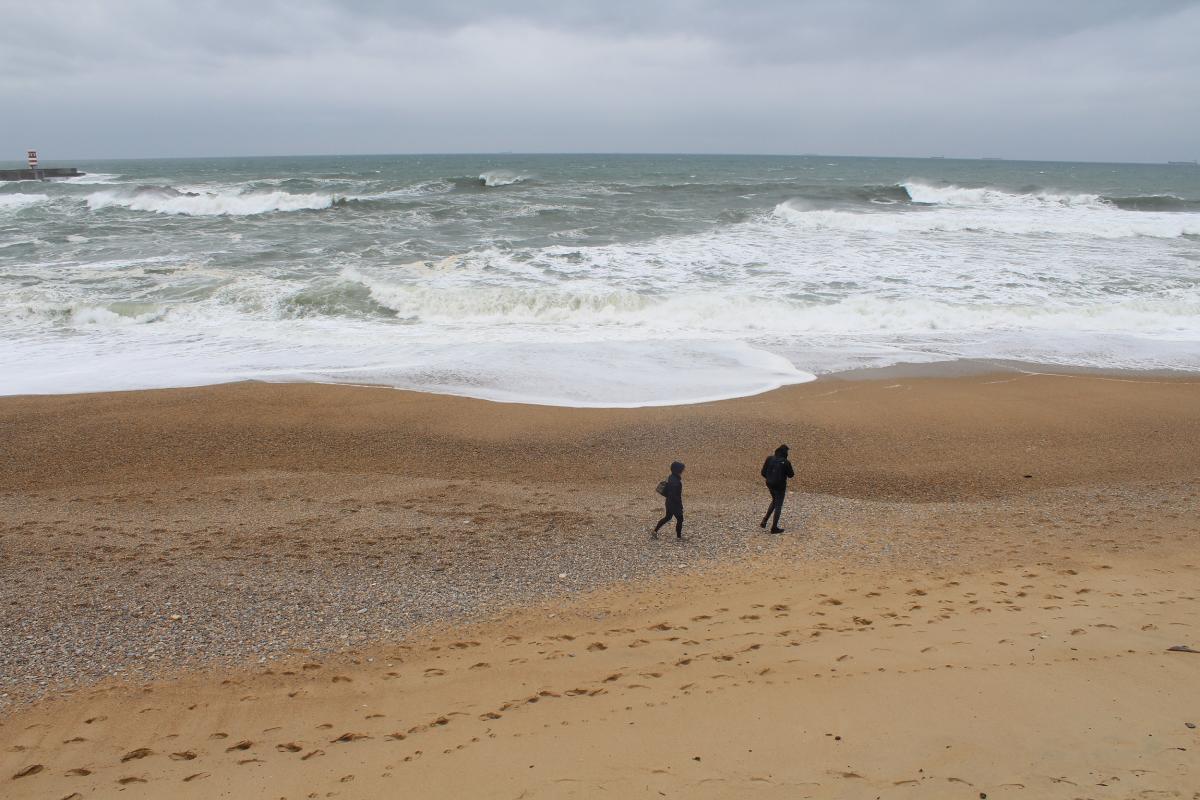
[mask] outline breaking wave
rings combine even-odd
[[[555,287],[535,288],[462,286],[435,286],[424,283],[403,284],[371,277],[353,269],[344,269],[338,303],[352,302],[361,309],[364,287],[372,300],[408,322],[475,327],[570,323],[616,339],[667,330],[685,330],[706,335],[815,334],[841,335],[1020,330],[1112,331],[1156,335],[1200,335],[1200,293],[1177,297],[1049,306],[1008,303],[971,303],[909,298],[851,297],[832,302],[816,300],[769,300],[754,296],[709,292],[651,295],[614,289],[570,290]]]
[[[1185,204],[1166,210],[1160,197],[1138,210],[1130,210],[1135,198],[1124,198],[1120,204],[1096,194],[1074,194],[1045,191],[1013,192],[990,187],[970,188],[952,185],[934,186],[910,180],[900,185],[912,203],[904,207],[852,210],[816,207],[805,198],[795,198],[776,205],[774,216],[801,227],[884,234],[948,232],[987,232],[1014,235],[1056,234],[1111,239],[1134,237],[1174,238],[1200,235],[1200,213],[1177,213],[1190,210]],[[1191,202],[1173,198],[1178,205]]]
[[[293,194],[281,191],[261,192],[183,192],[169,188],[143,187],[131,192],[116,190],[97,192],[87,196],[87,206],[94,211],[112,207],[168,215],[207,216],[247,216],[279,212],[328,209],[336,203],[335,196],[325,194]]]
[[[82,302],[70,302],[60,303],[35,301],[31,302],[20,302],[0,307],[0,319],[10,322],[32,324],[48,322],[69,328],[107,328],[143,324],[158,321],[168,312],[166,307],[148,303],[121,303],[101,304]]]
[[[528,180],[528,176],[519,174],[508,170],[491,170],[480,174],[478,181],[484,186],[489,187],[498,187],[511,185],[520,183]]]
[[[1101,197],[1094,194],[1072,194],[1051,192],[1038,189],[1025,192],[1016,192],[990,187],[970,188],[953,185],[936,186],[916,181],[908,181],[899,185],[914,203],[931,205],[973,207],[981,206],[1064,207],[1100,207]]]
[[[0,211],[16,211],[48,201],[50,199],[48,195],[44,194],[0,194]]]
[[[1155,212],[1165,211],[1200,212],[1200,200],[1183,198],[1175,195],[1152,195],[1110,196],[1087,193],[1065,193],[1033,188],[1023,191],[1013,191],[991,187],[968,188],[949,184],[936,186],[918,181],[909,181],[898,185],[907,199],[917,204],[972,207],[979,206],[997,206],[1006,207],[1015,205],[1047,208],[1062,207]]]
[[[634,292],[615,289],[590,291],[571,291],[548,289],[486,286],[457,289],[434,286],[422,283],[402,284],[374,278],[351,268],[342,271],[342,277],[353,286],[365,287],[373,301],[403,319],[426,322],[507,322],[512,323],[601,321],[606,317],[615,320],[626,320],[630,314],[642,311],[656,304],[653,298]]]
[[[839,165],[792,159],[464,159],[349,159],[141,163],[77,180],[0,186],[0,393],[76,391],[217,382],[245,378],[366,382],[511,400],[573,404],[661,404],[751,393],[820,372],[863,366],[958,358],[1007,358],[1098,367],[1200,370],[1200,187],[1195,174],[1119,166],[1011,166],[864,161]]]

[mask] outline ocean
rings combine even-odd
[[[483,155],[302,157],[72,162],[90,174],[65,181],[0,183],[0,394],[85,392],[210,384],[249,379],[377,384],[500,400],[575,406],[629,406],[684,403],[746,395],[859,367],[983,358],[1116,370],[1200,370],[1200,168],[1188,166],[831,157]]]

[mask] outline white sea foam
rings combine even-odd
[[[131,193],[120,191],[104,191],[91,194],[86,198],[89,209],[98,210],[115,206],[133,210],[169,215],[208,216],[247,216],[278,212],[325,209],[331,207],[335,197],[324,194],[294,194],[281,191],[263,192],[199,192],[181,193],[168,190],[144,189]]]
[[[14,212],[42,203],[49,201],[49,196],[45,194],[9,194],[0,194],[0,212]]]
[[[864,212],[809,208],[803,201],[786,201],[775,207],[775,215],[798,226],[872,234],[987,232],[1019,236],[1045,234],[1111,239],[1140,236],[1163,238],[1200,235],[1200,213],[1124,211],[1089,195],[1020,195],[990,189],[970,190],[959,189],[933,190],[907,185],[914,201],[931,204],[931,208]]]
[[[438,326],[458,326],[483,332],[486,338],[521,335],[523,325],[545,330],[547,325],[575,327],[580,336],[615,340],[662,335],[674,330],[716,337],[755,337],[763,335],[904,334],[939,332],[983,332],[1007,330],[1119,331],[1136,335],[1200,335],[1200,290],[1181,297],[1064,303],[973,302],[938,300],[923,296],[885,298],[871,294],[833,301],[775,299],[729,290],[722,292],[687,292],[653,295],[621,290],[477,286],[456,281],[398,283],[370,277],[355,269],[345,269],[342,278],[367,286],[373,299],[409,321]]]

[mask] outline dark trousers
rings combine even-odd
[[[772,524],[773,529],[779,528],[779,521],[784,502],[786,495],[786,488],[782,488],[768,487],[772,499],[767,511],[763,519],[763,526],[773,512],[774,518]]]
[[[676,521],[675,528],[677,537],[681,537],[683,525],[683,509],[681,506],[675,508],[668,504],[665,509],[666,513],[664,517],[657,523],[654,529],[655,533],[664,525],[670,521],[674,517]]]

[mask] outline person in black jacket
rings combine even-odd
[[[676,461],[670,465],[670,474],[666,482],[665,507],[665,516],[655,525],[651,538],[657,540],[659,529],[674,517],[676,521],[675,529],[677,538],[682,538],[683,518],[684,514],[682,496],[682,474],[685,468],[683,463]]]
[[[779,527],[779,520],[786,495],[788,479],[796,476],[788,458],[789,449],[787,445],[780,445],[775,451],[774,455],[767,458],[763,465],[761,472],[771,496],[771,502],[759,526],[765,528],[770,517],[775,514],[770,533],[782,533],[783,529]]]

